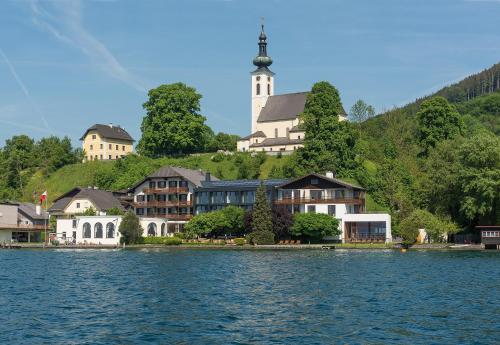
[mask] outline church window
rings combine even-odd
[[[256,86],[256,95],[260,95],[260,85],[259,82]]]
[[[256,79],[258,81],[260,81],[261,77],[259,76],[257,76]]]
[[[271,80],[271,78],[268,76],[267,78],[269,83]]]
[[[267,94],[270,95],[270,84],[267,84]]]

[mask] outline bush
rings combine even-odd
[[[246,242],[245,238],[235,238],[234,241],[235,244],[239,246],[243,246]]]
[[[319,240],[326,236],[334,236],[340,234],[339,221],[335,218],[326,214],[312,213],[298,213],[294,215],[293,222],[291,229],[291,234],[294,236],[311,238]]]
[[[175,245],[181,245],[183,240],[177,237],[169,237],[165,239],[164,244],[168,246]]]
[[[217,153],[211,157],[211,161],[218,163],[223,161],[225,159],[225,155],[224,154],[219,152],[220,153]]]
[[[275,237],[273,232],[269,231],[255,231],[248,235],[247,236],[247,241],[253,244],[258,245],[270,245],[275,244]]]

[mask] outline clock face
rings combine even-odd
[[[258,81],[260,81],[261,77],[259,76],[257,76],[256,79]]]

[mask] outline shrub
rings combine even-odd
[[[211,159],[212,161],[217,163],[221,162],[225,159],[225,155],[222,153],[219,152],[217,153],[211,157]]]
[[[183,240],[177,237],[169,237],[165,239],[164,244],[168,246],[175,245],[181,245]]]
[[[308,213],[299,213],[294,215],[293,224],[291,228],[291,234],[294,236],[302,236],[320,240],[326,236],[340,235],[339,225],[339,221],[335,218],[326,214]]]
[[[245,238],[235,238],[234,241],[235,244],[239,246],[243,246],[246,242]]]
[[[250,234],[247,237],[248,242],[249,242],[256,245],[270,245],[275,244],[275,237],[273,232],[269,231],[255,231]]]

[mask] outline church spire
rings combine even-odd
[[[257,65],[257,70],[264,69],[264,70],[268,70],[268,66],[272,65],[272,61],[271,57],[267,56],[267,37],[264,31],[264,26],[263,21],[262,19],[261,28],[261,32],[259,36],[259,42],[258,44],[259,48],[259,52],[257,56],[253,59],[253,63],[256,67]]]

